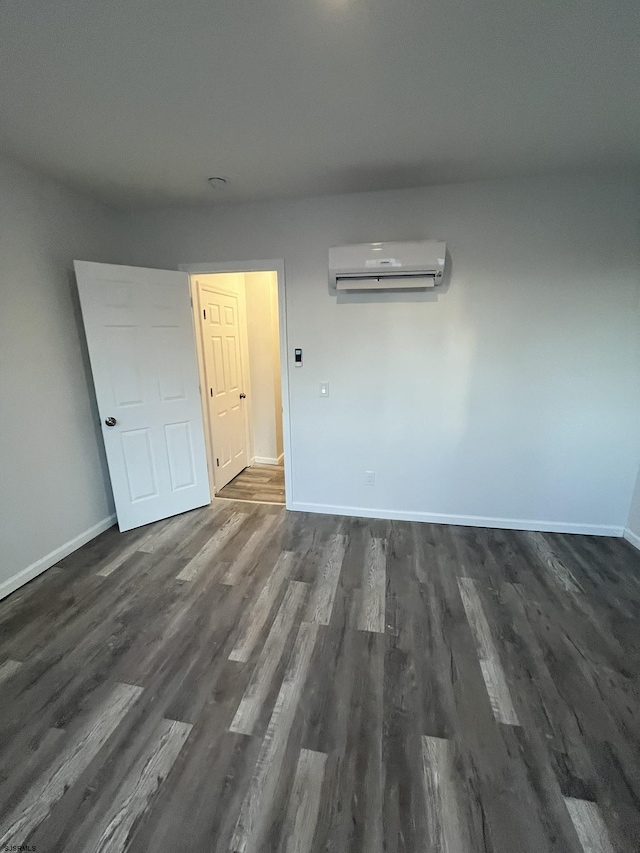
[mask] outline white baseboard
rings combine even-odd
[[[116,520],[115,513],[94,525],[57,548],[37,561],[28,566],[0,584],[0,599],[4,598],[85,544],[112,526]]]
[[[284,458],[282,454],[279,458],[271,457],[253,457],[251,464],[279,465],[282,464],[283,458]]]
[[[629,542],[636,548],[640,551],[640,536],[635,533],[628,528],[625,528],[623,536]]]
[[[369,518],[424,522],[440,524],[549,532],[621,537],[624,531],[623,526],[596,525],[533,520],[445,514],[338,506],[311,503],[293,502],[286,507],[293,511],[311,512]]]

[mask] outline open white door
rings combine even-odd
[[[207,504],[210,498],[188,277],[186,273],[75,261],[75,268],[98,406],[120,530],[127,530]]]

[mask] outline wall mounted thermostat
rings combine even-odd
[[[294,363],[296,367],[302,367],[302,348],[294,348]]]

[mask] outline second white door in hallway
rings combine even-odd
[[[206,379],[207,403],[214,450],[214,476],[217,491],[249,465],[249,442],[244,401],[245,393],[242,335],[243,309],[241,294],[210,283],[204,279],[198,281],[204,364]]]

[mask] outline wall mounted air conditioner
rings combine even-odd
[[[439,241],[416,241],[412,242],[391,242],[369,243],[329,248],[329,270],[330,284],[338,290],[373,290],[420,289],[433,287],[441,283],[445,263],[446,243]]]

